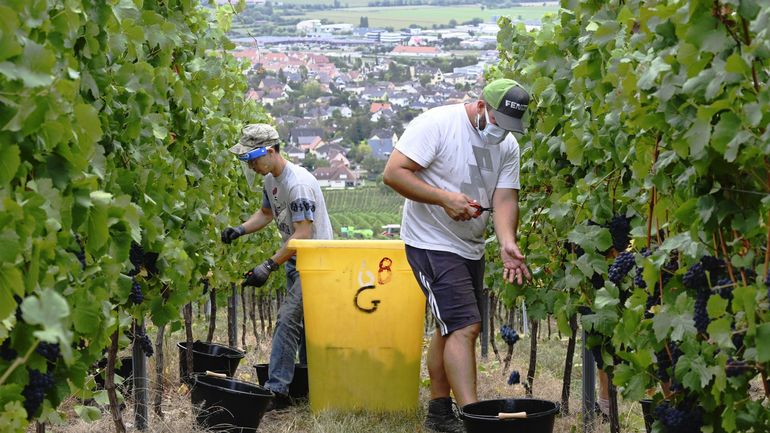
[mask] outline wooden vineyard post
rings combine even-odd
[[[582,407],[583,415],[583,432],[588,433],[593,431],[593,424],[595,400],[596,377],[595,368],[595,362],[592,353],[586,346],[587,334],[583,329],[582,338],[583,365],[582,368],[583,378],[582,385],[583,403]]]
[[[228,342],[231,347],[237,347],[238,343],[237,332],[237,299],[238,295],[237,290],[237,286],[233,283],[231,286],[231,294],[228,298]]]
[[[135,320],[133,324],[133,330],[134,340],[132,346],[133,391],[134,399],[135,423],[137,430],[144,431],[148,429],[147,388],[147,357],[143,349],[140,336],[145,336],[144,322]]]

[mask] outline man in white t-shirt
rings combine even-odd
[[[277,322],[273,337],[266,387],[277,395],[267,410],[283,408],[291,404],[288,394],[288,388],[294,376],[295,358],[299,349],[300,363],[306,363],[304,347],[300,347],[304,331],[301,284],[295,261],[295,250],[287,249],[287,242],[291,239],[333,239],[332,229],[321,190],[315,177],[304,168],[287,161],[280,153],[280,141],[277,131],[269,124],[251,124],[244,128],[240,142],[230,149],[241,161],[250,186],[254,187],[254,173],[263,175],[262,200],[261,208],[241,225],[224,229],[221,235],[222,241],[228,244],[242,235],[259,231],[274,220],[282,237],[281,245],[273,255],[247,273],[243,285],[260,287],[265,284],[271,273],[285,263],[287,280],[286,293],[279,309]]]
[[[452,410],[451,390],[460,407],[477,401],[475,347],[481,326],[479,302],[483,287],[484,265],[484,235],[490,213],[500,247],[504,280],[520,284],[531,277],[517,243],[519,172],[519,148],[516,139],[508,131],[523,132],[522,118],[529,102],[529,94],[513,80],[500,79],[487,84],[478,101],[434,108],[415,118],[407,127],[387,163],[383,181],[406,198],[401,225],[401,237],[406,245],[407,258],[435,316],[438,327],[430,343],[427,362],[431,383],[431,395],[425,427],[438,432],[463,432],[462,424]]]

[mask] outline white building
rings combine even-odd
[[[313,19],[315,20],[307,20],[301,21],[296,24],[296,30],[300,33],[311,33],[316,32],[320,29],[321,25],[321,20]]]

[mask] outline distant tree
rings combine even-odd
[[[359,27],[364,28],[368,28],[369,26],[368,17],[366,16],[361,16],[360,18]]]
[[[455,19],[451,19],[448,24],[450,28],[452,28],[456,27],[458,23],[457,22]]]
[[[300,65],[299,70],[300,78],[302,82],[303,82],[307,81],[308,77],[308,68],[304,65]]]
[[[427,74],[423,75],[420,75],[419,77],[419,81],[420,83],[423,87],[428,85],[431,81],[432,77],[429,75],[425,75]]]
[[[287,80],[287,78],[282,68],[280,68],[278,72],[278,79],[281,83],[286,84]]]
[[[329,166],[329,162],[318,157],[315,153],[308,151],[305,155],[304,159],[302,160],[301,165],[311,172],[320,167]],[[327,164],[323,165],[324,161]]]
[[[367,170],[369,179],[374,179],[383,173],[386,161],[377,158],[371,155],[367,155],[361,163],[361,167]]]

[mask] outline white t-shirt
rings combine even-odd
[[[282,237],[282,241],[286,243],[294,231],[293,223],[305,220],[313,221],[313,228],[312,239],[332,239],[333,234],[323,195],[316,178],[304,168],[287,161],[283,171],[278,177],[268,174],[264,177],[263,188],[263,208],[271,208],[274,218]]]
[[[516,139],[510,134],[498,145],[487,145],[482,142],[478,132],[469,120],[463,103],[434,108],[420,115],[410,123],[396,145],[396,149],[424,168],[415,174],[429,185],[448,191],[462,192],[485,207],[490,207],[493,194],[496,188],[519,189],[519,148]],[[469,221],[453,221],[440,206],[421,203],[407,199],[404,206],[401,228],[401,237],[406,244],[417,248],[452,252],[468,259],[480,259],[484,253],[484,233],[489,216],[488,211]]]

